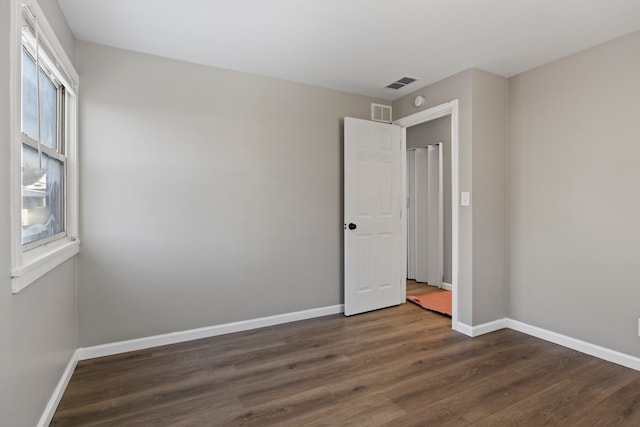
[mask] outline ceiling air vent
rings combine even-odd
[[[371,105],[371,119],[374,121],[389,123],[393,122],[392,121],[392,107],[389,105],[385,105],[373,103]]]
[[[411,83],[416,81],[416,78],[404,77],[386,86],[386,88],[395,89],[399,89]]]

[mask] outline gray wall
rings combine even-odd
[[[55,33],[58,40],[64,48],[65,52],[73,64],[75,64],[75,44],[76,40],[59,5],[58,0],[37,0],[38,3]]]
[[[0,295],[0,387],[0,425],[15,427],[36,425],[77,344],[75,296],[75,259],[71,259],[16,295],[11,295],[10,270],[10,233],[9,206],[10,202],[9,149],[9,92],[10,76],[9,55],[10,2],[3,0],[0,4],[0,58],[0,141],[0,205]],[[73,59],[74,41],[55,0],[40,0],[39,2],[69,55]]]
[[[407,149],[423,147],[428,144],[436,144],[443,141],[443,211],[444,219],[443,223],[444,241],[444,282],[451,283],[451,272],[452,228],[451,217],[452,213],[451,202],[451,117],[447,116],[408,128],[406,134],[406,139]]]
[[[473,325],[478,325],[505,317],[507,311],[506,304],[506,293],[507,289],[505,273],[506,265],[506,202],[507,188],[506,173],[507,163],[506,156],[508,121],[508,79],[477,69],[473,72],[472,129],[473,164],[472,168],[473,188],[471,199],[473,210]]]
[[[78,42],[77,61],[82,80],[81,113],[81,207],[82,247],[78,268],[80,345],[87,346],[339,304],[343,300],[342,243],[342,116],[369,117],[372,98],[212,68],[86,43]]]
[[[638,319],[640,315],[640,197],[638,197],[640,143],[640,31],[630,35],[530,71],[510,79],[509,211],[509,282],[508,305],[511,318],[636,356],[640,356],[640,339],[638,335]]]
[[[506,317],[505,294],[506,290],[505,269],[506,167],[504,149],[506,145],[507,116],[507,79],[476,69],[470,69],[423,88],[394,101],[394,118],[404,117],[420,111],[455,99],[459,99],[459,190],[471,192],[471,206],[459,208],[459,224],[458,321],[472,326]],[[420,108],[414,107],[413,100],[419,94],[426,98],[426,104]]]

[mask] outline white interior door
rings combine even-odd
[[[401,130],[399,126],[345,117],[344,128],[344,185],[345,315],[351,315],[395,305],[402,303],[402,288],[404,280],[404,269],[402,265],[402,202],[401,163],[403,154],[401,144]]]

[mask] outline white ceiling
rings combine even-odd
[[[76,37],[81,40],[223,68],[289,80],[392,100],[421,87],[471,67],[476,67],[508,77],[561,57],[640,29],[640,0],[58,0]],[[385,89],[386,85],[404,76],[414,77],[419,80],[400,90]]]

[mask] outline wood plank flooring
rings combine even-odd
[[[406,283],[406,294],[409,295],[417,296],[429,294],[431,293],[442,292],[443,290],[435,286],[431,286],[423,283],[415,282],[417,281],[407,279]]]
[[[510,330],[503,330],[472,339],[451,330],[449,318],[422,309],[413,304],[404,304],[397,307],[350,317],[337,315],[79,362],[52,422],[56,426],[467,426],[640,426],[640,373]],[[419,295],[438,290],[421,284],[408,283],[408,293]]]

